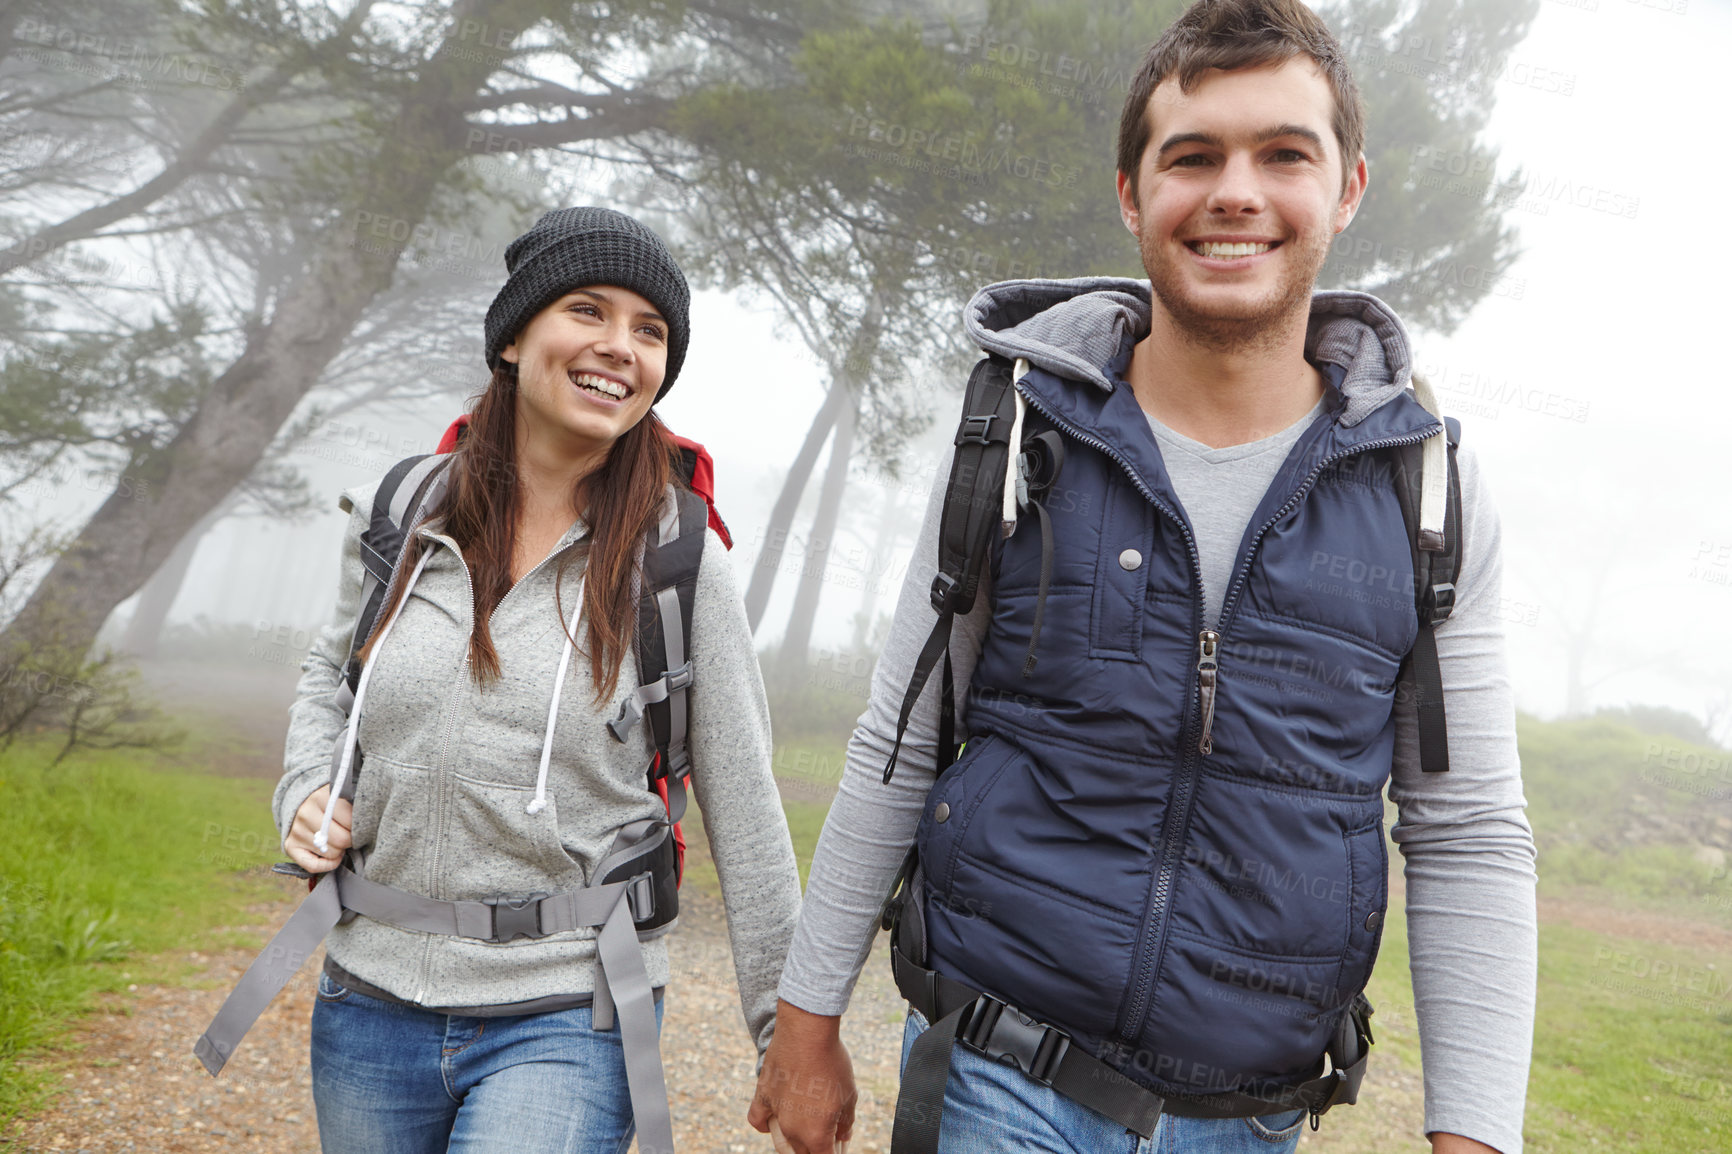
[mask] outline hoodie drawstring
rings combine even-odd
[[[571,655],[575,646],[573,638],[577,620],[582,611],[584,583],[580,576],[575,600],[577,607],[570,629],[565,629],[565,622],[561,619],[561,627],[564,640],[550,704],[538,774],[535,797],[528,805],[525,812],[530,815],[537,814],[547,807],[546,784],[556,722],[564,682]]]
[[[326,849],[335,806],[348,779],[358,742],[358,730],[363,701],[374,665],[388,635],[409,599],[410,593],[421,572],[433,555],[433,550],[425,550],[410,575],[401,596],[373,646],[359,678],[354,699],[349,714],[344,752],[325,807],[320,827],[313,839],[315,848],[322,856]]]

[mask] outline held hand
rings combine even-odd
[[[311,873],[323,873],[337,868],[341,863],[344,851],[351,846],[352,805],[347,799],[339,799],[336,803],[328,836],[327,854],[321,855],[314,847],[314,837],[321,825],[330,787],[326,785],[319,788],[298,808],[288,836],[284,839],[283,847],[294,862]]]
[[[768,1049],[747,1120],[758,1131],[771,1133],[778,1154],[845,1154],[852,1131],[857,1094],[849,1056],[839,1037],[839,1017],[815,1015],[779,999],[775,1033]]]

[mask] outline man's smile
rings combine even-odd
[[[1183,244],[1201,258],[1205,264],[1217,267],[1235,267],[1247,265],[1282,245],[1280,240],[1237,238],[1200,238],[1187,240]]]

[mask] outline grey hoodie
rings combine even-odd
[[[1403,851],[1410,955],[1426,1090],[1425,1130],[1461,1133],[1510,1154],[1519,1152],[1532,1033],[1536,956],[1533,838],[1524,814],[1512,695],[1504,654],[1499,523],[1471,450],[1461,448],[1463,566],[1455,612],[1436,632],[1449,726],[1450,773],[1425,775],[1419,768],[1416,721],[1411,705],[1396,707],[1397,737],[1389,794],[1400,811],[1391,835]],[[927,590],[934,571],[947,459],[942,461],[891,628],[873,678],[870,700],[849,744],[844,775],[817,847],[802,916],[779,991],[787,1001],[816,1014],[841,1014],[874,940],[880,903],[914,833],[933,775],[937,743],[938,679],[933,677],[912,713],[892,784],[882,783],[904,691],[935,616]],[[1104,368],[1129,340],[1146,335],[1151,306],[1148,283],[1112,277],[1071,281],[1017,281],[991,285],[973,297],[964,315],[970,337],[985,349],[1028,360],[1082,387],[1114,388]],[[1413,364],[1405,332],[1388,308],[1364,293],[1318,293],[1314,298],[1306,355],[1346,367],[1344,421],[1356,422],[1406,386]],[[992,616],[989,571],[971,613],[955,620],[949,646],[961,708]]]
[[[353,834],[371,880],[446,901],[566,891],[587,885],[621,825],[662,813],[661,801],[645,787],[651,747],[642,722],[619,744],[605,728],[638,680],[635,661],[627,661],[612,699],[597,706],[583,649],[571,662],[558,705],[544,810],[531,814],[557,666],[566,641],[555,608],[555,575],[562,553],[573,554],[559,594],[568,623],[576,611],[586,529],[581,520],[500,602],[489,621],[503,676],[485,690],[476,687],[466,664],[473,602],[468,570],[454,541],[429,526],[419,530],[432,554],[373,664],[358,733],[364,762],[355,796]],[[760,1055],[773,1030],[775,988],[800,904],[798,873],[771,766],[770,717],[745,615],[725,548],[708,529],[693,609],[689,730],[692,782],[725,901],[744,1018]],[[482,1006],[592,992],[596,930],[583,929],[504,944],[408,931],[359,917],[327,937],[327,955],[345,971],[390,995],[430,1007]],[[297,808],[327,780],[333,740],[346,723],[334,700],[360,604],[360,534],[369,522],[374,485],[343,495],[352,516],[344,538],[337,608],[304,662],[286,738],[285,771],[272,800],[279,831],[286,834]],[[669,978],[666,943],[658,937],[643,944],[651,984],[661,988]]]

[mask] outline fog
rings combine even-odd
[[[1700,0],[1549,0],[1494,82],[1496,106],[1485,136],[1500,148],[1499,174],[1523,173],[1526,185],[1506,219],[1518,229],[1522,256],[1452,336],[1417,333],[1419,366],[1438,384],[1445,411],[1459,417],[1502,511],[1506,565],[1504,600],[1518,704],[1545,717],[1629,702],[1661,703],[1706,719],[1722,741],[1732,736],[1732,518],[1726,502],[1732,405],[1718,353],[1727,307],[1717,203],[1732,174],[1727,149],[1702,133],[1725,108],[1719,78],[1732,37],[1732,6]],[[372,480],[400,456],[428,449],[484,376],[479,356],[450,357],[444,396],[350,413],[318,427],[287,459],[305,475],[322,511],[294,524],[231,516],[203,537],[168,623],[236,623],[261,633],[323,624],[334,603],[342,489]],[[717,461],[718,504],[735,536],[731,559],[745,587],[780,484],[829,382],[771,302],[707,289],[694,295],[690,360],[660,412],[673,429],[705,443]],[[908,540],[862,566],[887,498],[896,500],[911,533],[930,482],[932,460],[950,433],[960,384],[923,377],[920,389],[932,426],[908,450],[901,479],[857,458],[812,639],[819,650],[851,643],[865,579],[878,582],[877,612],[889,612],[906,565]],[[107,494],[103,482],[72,471],[25,487],[26,515],[73,527]],[[1456,158],[1414,148],[1407,173],[1371,170],[1371,183],[1483,179]],[[797,554],[791,553],[758,637],[774,644],[792,605]],[[803,541],[823,466],[820,461],[793,534]],[[479,342],[482,310],[474,310],[464,340]],[[125,602],[108,623],[111,636],[132,609]],[[1105,183],[1077,194],[1113,196]]]

